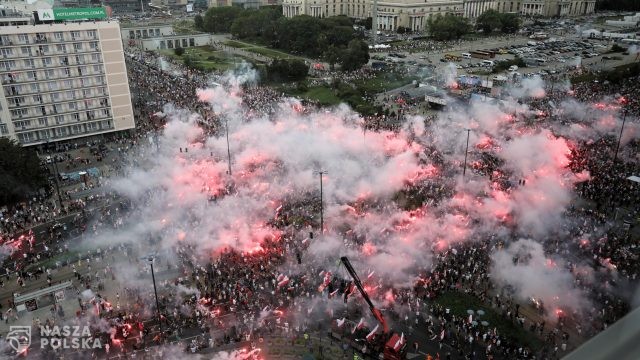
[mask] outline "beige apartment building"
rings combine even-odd
[[[486,10],[494,9],[502,13],[515,13],[523,15],[552,17],[553,16],[573,16],[590,14],[595,11],[595,0],[448,0],[378,0],[378,7],[377,24],[378,30],[389,31],[394,31],[401,26],[416,31],[421,31],[425,30],[429,18],[438,14],[444,15],[449,13],[475,19]],[[316,17],[324,17],[344,15],[350,17],[360,19],[371,17],[373,0],[283,0],[283,14],[288,17],[300,15],[308,15]]]
[[[25,145],[34,145],[132,129],[135,125],[128,83],[119,23],[107,21],[73,22],[0,27],[0,79],[2,83],[2,91],[0,97],[0,136],[13,138]]]
[[[591,14],[595,12],[595,6],[596,0],[511,0],[507,1],[503,0],[465,0],[464,5],[464,16],[468,18],[474,19],[490,8],[502,13],[515,13],[527,16],[554,17],[557,16],[575,16]]]
[[[412,0],[394,0],[390,1],[378,0],[378,7],[377,24],[378,30],[393,31],[402,26],[415,31],[421,31],[425,29],[429,18],[438,14],[443,15],[449,13],[459,15],[463,15],[463,0],[424,0],[420,2]],[[283,14],[288,17],[299,15],[308,15],[316,17],[326,17],[343,15],[354,18],[363,19],[371,16],[372,0],[283,0]]]

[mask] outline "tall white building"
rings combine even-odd
[[[507,1],[503,0],[464,0],[464,16],[468,18],[474,19],[490,8],[502,13],[516,13],[521,15],[530,16],[552,17],[557,16],[576,16],[594,13],[596,0],[511,0]]]
[[[408,28],[414,31],[421,31],[425,29],[429,18],[438,14],[443,15],[449,13],[459,15],[463,15],[463,0],[425,0],[418,2],[411,0],[379,0],[377,18],[378,30],[395,30],[400,26]],[[283,14],[288,17],[300,15],[308,15],[316,17],[326,17],[343,15],[354,18],[363,19],[371,16],[372,0],[283,0]]]
[[[0,77],[2,84],[2,91],[0,95],[0,136],[16,139],[23,145],[33,145],[131,129],[135,127],[119,24],[112,21],[69,21],[65,23],[56,22],[23,26],[0,26]]]

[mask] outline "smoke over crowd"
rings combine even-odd
[[[502,240],[504,248],[495,250],[491,258],[493,279],[515,287],[520,298],[536,298],[572,311],[583,310],[590,300],[574,286],[571,271],[546,255],[541,244],[555,237],[562,242],[573,220],[565,213],[575,197],[575,185],[591,178],[588,170],[572,171],[572,150],[579,142],[595,140],[596,136],[614,135],[621,123],[615,111],[600,111],[596,120],[589,106],[571,99],[560,103],[554,111],[578,117],[581,122],[569,126],[532,120],[536,114],[517,99],[545,97],[544,82],[539,78],[528,79],[512,91],[514,99],[497,103],[478,102],[441,113],[436,121],[426,126],[422,117],[409,118],[400,131],[363,131],[362,118],[344,106],[331,109],[306,109],[297,99],[282,99],[275,114],[250,113],[242,103],[242,91],[251,80],[250,76],[229,76],[225,85],[196,91],[200,101],[210,105],[228,129],[229,148],[228,152],[224,126],[218,134],[208,135],[198,125],[199,115],[167,105],[161,115],[168,121],[160,137],[150,141],[136,165],[112,185],[114,190],[140,206],[129,220],[130,224],[94,242],[137,242],[147,238],[157,238],[156,251],[172,249],[183,243],[192,244],[203,263],[229,247],[243,253],[268,252],[264,241],[279,241],[284,236],[295,239],[305,248],[304,260],[331,268],[339,255],[346,255],[383,280],[403,287],[413,283],[418,274],[433,267],[433,254],[447,251],[452,245],[489,238]],[[320,170],[323,177],[324,232],[318,233],[320,211]],[[638,126],[628,126],[624,135],[625,142],[638,137]],[[461,176],[468,128],[469,146],[466,177]]]
[[[359,272],[375,305],[390,312],[411,312],[443,291],[468,287],[499,308],[507,297],[539,307],[542,321],[532,329],[561,322],[569,315],[575,322],[600,316],[603,299],[610,295],[630,297],[621,287],[635,288],[635,277],[622,279],[608,247],[607,226],[598,216],[584,210],[586,199],[599,196],[603,173],[611,173],[612,167],[597,167],[591,159],[599,159],[598,164],[612,162],[614,141],[621,135],[619,161],[638,162],[634,149],[640,135],[640,126],[629,118],[621,133],[623,98],[614,95],[586,103],[573,96],[568,83],[550,90],[540,77],[525,79],[500,100],[476,99],[449,107],[434,117],[405,116],[396,128],[372,128],[365,119],[344,105],[322,109],[293,98],[277,97],[264,112],[248,105],[247,97],[255,91],[256,73],[245,67],[195,91],[191,100],[208,112],[207,116],[179,104],[167,104],[153,117],[162,120],[161,130],[146,137],[127,158],[129,165],[108,187],[127,206],[106,231],[100,231],[95,222],[85,241],[91,246],[116,250],[124,258],[111,264],[113,275],[144,308],[141,316],[154,317],[152,298],[139,299],[136,288],[149,293],[150,284],[136,275],[147,270],[146,263],[129,261],[153,253],[167,269],[178,269],[178,280],[161,282],[161,289],[170,289],[173,297],[163,297],[165,316],[172,319],[194,318],[202,329],[200,318],[210,318],[221,333],[231,326],[217,316],[222,310],[236,315],[235,324],[243,324],[249,334],[276,316],[279,328],[288,320],[326,322],[341,328],[346,321],[337,314],[345,303],[358,296],[347,283],[351,279],[337,265],[341,256],[348,257]],[[86,320],[109,333],[113,352],[127,335],[145,331],[128,328],[127,317],[115,324],[90,315]],[[120,306],[93,293],[82,293],[100,311],[112,312]],[[251,359],[260,349],[219,352],[214,359]],[[375,330],[376,320],[366,314],[367,321],[351,319],[354,333],[364,324]],[[164,357],[179,358],[181,350],[167,348]],[[456,76],[446,73],[447,85],[454,86]],[[442,328],[432,339],[449,337]],[[489,338],[499,337],[494,328]]]

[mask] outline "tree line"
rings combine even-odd
[[[263,7],[259,9],[243,9],[236,7],[219,7],[209,9],[204,16],[196,16],[195,21],[196,27],[203,31],[214,33],[231,33],[235,38],[264,45],[297,55],[323,59],[332,65],[340,64],[342,69],[348,71],[358,69],[369,61],[368,46],[363,39],[363,33],[355,29],[353,20],[344,16],[317,18],[304,15],[291,18],[287,18],[282,15],[281,7],[277,7]]]
[[[640,1],[636,0],[600,0],[596,2],[596,10],[599,11],[640,11]]]

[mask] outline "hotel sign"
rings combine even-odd
[[[44,9],[38,10],[38,16],[40,21],[65,20],[97,19],[102,19],[107,18],[106,8],[101,7],[94,8],[60,8]]]

